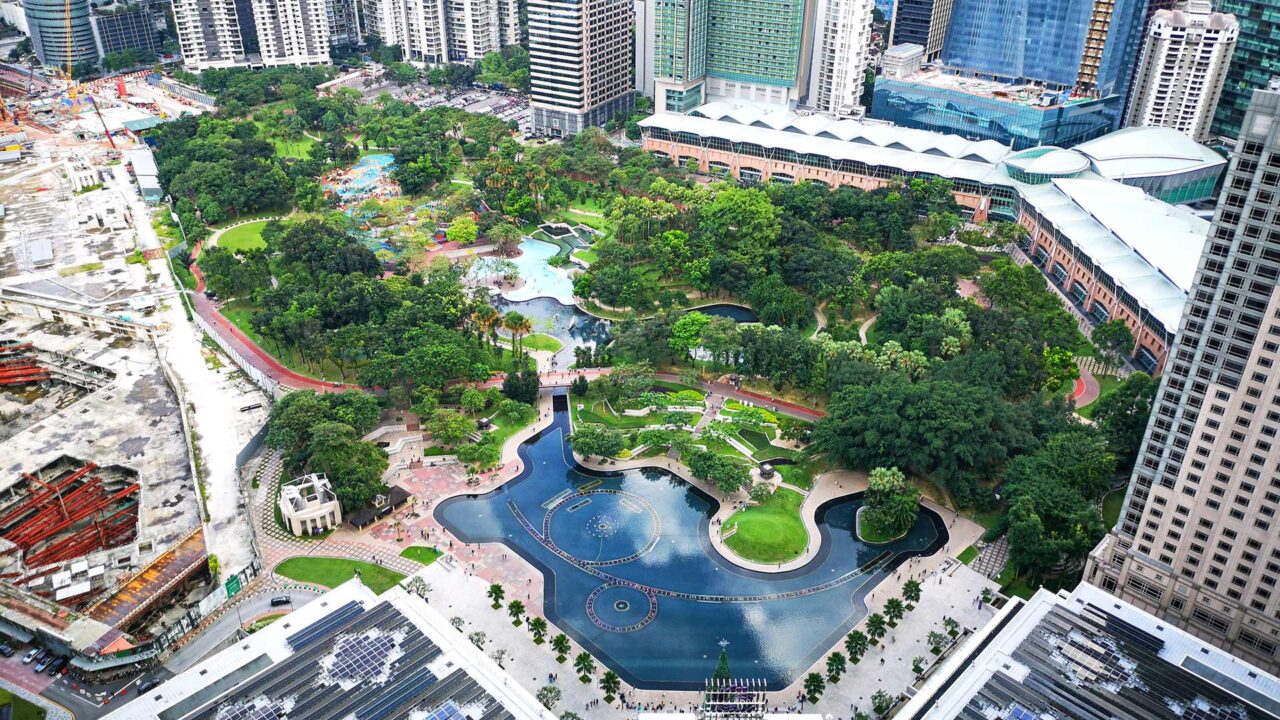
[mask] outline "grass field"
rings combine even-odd
[[[12,708],[10,717],[14,720],[43,720],[46,716],[45,710],[17,696],[6,690],[0,690],[0,712],[7,707]]]
[[[249,250],[265,248],[265,242],[262,238],[262,232],[268,221],[254,221],[228,229],[217,240],[218,246],[230,251]]]
[[[725,544],[742,558],[763,563],[781,563],[789,561],[801,555],[808,545],[808,536],[799,512],[804,497],[800,494],[784,488],[780,488],[760,505],[750,506],[732,515],[724,524],[724,529],[737,527],[736,532],[725,540]]]
[[[579,249],[573,252],[573,256],[583,261],[589,266],[598,261],[598,255],[593,249]]]
[[[1077,409],[1077,414],[1088,419],[1092,419],[1093,414],[1097,407],[1097,402],[1120,386],[1124,382],[1119,377],[1111,375],[1096,375],[1095,377],[1099,384],[1100,389],[1098,398],[1086,405]]]
[[[425,566],[434,562],[443,554],[434,547],[411,546],[404,549],[400,554],[401,556],[418,562]]]
[[[363,583],[376,593],[380,594],[399,583],[406,576],[382,566],[362,561],[338,558],[312,557],[295,557],[282,562],[275,567],[276,574],[301,582],[312,583],[333,588],[353,578],[358,570]]]
[[[552,352],[557,352],[563,348],[563,343],[556,338],[549,335],[535,333],[527,336],[522,339],[522,345],[527,350],[534,350]]]
[[[781,474],[787,484],[806,490],[812,489],[814,485],[814,475],[811,469],[802,464],[776,465],[776,470]]]
[[[966,565],[970,564],[979,556],[979,552],[977,548],[973,546],[969,546],[958,555],[958,560]]]

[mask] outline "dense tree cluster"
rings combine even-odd
[[[177,73],[179,79],[199,87],[205,91],[216,96],[220,111],[226,116],[241,116],[245,109],[300,95],[333,78],[337,69],[330,66],[312,66],[308,67],[291,67],[208,69],[197,75],[183,72]]]
[[[334,491],[346,511],[351,511],[367,505],[375,495],[386,490],[380,478],[387,467],[387,456],[375,444],[359,439],[376,426],[380,415],[380,403],[372,395],[357,391],[320,395],[310,391],[295,391],[281,398],[272,409],[266,441],[267,446],[284,450],[288,471],[295,475],[305,472],[324,473],[332,483]]]

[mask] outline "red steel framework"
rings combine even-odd
[[[24,563],[29,567],[37,567],[70,559],[101,549],[113,547],[133,533],[136,525],[139,484],[132,483],[117,491],[108,490],[99,476],[90,475],[98,466],[88,463],[79,469],[51,483],[43,481],[31,474],[23,473],[31,491],[28,497],[0,515],[0,536],[14,545],[8,551],[22,550],[25,554]]]
[[[50,374],[48,370],[37,363],[29,354],[33,347],[31,343],[11,343],[0,345],[0,385],[15,385],[36,382],[50,379]]]

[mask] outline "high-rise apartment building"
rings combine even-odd
[[[431,64],[450,62],[476,62],[489,53],[520,42],[519,11],[515,0],[362,0],[363,32],[387,45],[396,45],[401,48],[406,59]]]
[[[800,0],[657,0],[655,24],[655,100],[658,111],[686,112],[712,96],[786,105],[793,104],[806,96],[813,50],[814,11],[817,3]]]
[[[137,2],[117,2],[108,7],[95,7],[92,11],[90,17],[95,38],[101,55],[105,55],[135,49],[157,54],[162,48],[160,32],[164,26],[168,3],[160,0],[141,0]]]
[[[1239,24],[1239,40],[1231,63],[1229,67],[1213,125],[1213,133],[1232,139],[1239,135],[1242,121],[1251,99],[1253,90],[1266,87],[1271,77],[1280,75],[1280,0],[1218,0],[1215,4],[1217,11],[1235,15]]]
[[[261,65],[267,66],[290,65],[311,65],[327,63],[329,59],[329,22],[325,0],[252,0],[252,9],[256,27]]]
[[[95,62],[99,59],[98,50],[90,20],[90,0],[25,0],[22,4],[34,52],[42,65],[66,69],[82,62]]]
[[[173,0],[173,11],[176,29],[184,63],[187,67],[197,71],[212,68],[223,68],[246,64],[247,60],[237,0]],[[256,33],[253,37],[256,47]]]
[[[629,110],[634,106],[633,55],[633,6],[631,0],[530,0],[527,7],[529,40],[531,100],[535,130],[556,137],[577,134],[587,127],[602,125],[616,114]]]
[[[863,115],[861,102],[871,40],[874,0],[818,0],[816,15],[818,21],[811,73],[809,103],[819,112],[833,116],[850,117]]]
[[[633,9],[635,20],[634,43],[635,89],[638,94],[650,98],[655,95],[654,76],[656,28],[656,0],[633,0]]]
[[[1209,138],[1211,124],[1238,35],[1238,25],[1234,16],[1213,12],[1210,0],[1191,0],[1184,9],[1158,11],[1150,22],[1136,73],[1125,125],[1170,127],[1181,131],[1201,143]]]
[[[1167,361],[1118,524],[1089,557],[1086,580],[1273,673],[1280,667],[1280,476],[1280,218],[1280,82],[1256,92],[1244,121],[1176,338]]]
[[[329,29],[329,42],[331,46],[343,46],[358,45],[362,42],[360,28],[360,22],[356,0],[326,0],[326,11]]]
[[[940,56],[947,34],[953,9],[953,0],[898,0],[894,5],[890,29],[890,45],[915,44],[925,49],[925,62],[932,62]]]

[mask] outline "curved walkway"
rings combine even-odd
[[[259,222],[266,222],[280,219],[284,216],[277,215],[243,220],[216,230],[206,240],[210,247],[216,247],[218,239],[226,232],[234,228],[244,225]],[[193,253],[192,258],[196,258],[196,253]]]
[[[1079,376],[1074,382],[1073,392],[1068,396],[1077,409],[1087,406],[1097,400],[1100,394],[1100,384],[1090,371],[1082,367],[1079,370]]]
[[[868,338],[867,333],[872,324],[878,319],[878,314],[876,314],[864,321],[859,327],[859,336],[861,344],[864,346],[868,345]]]

